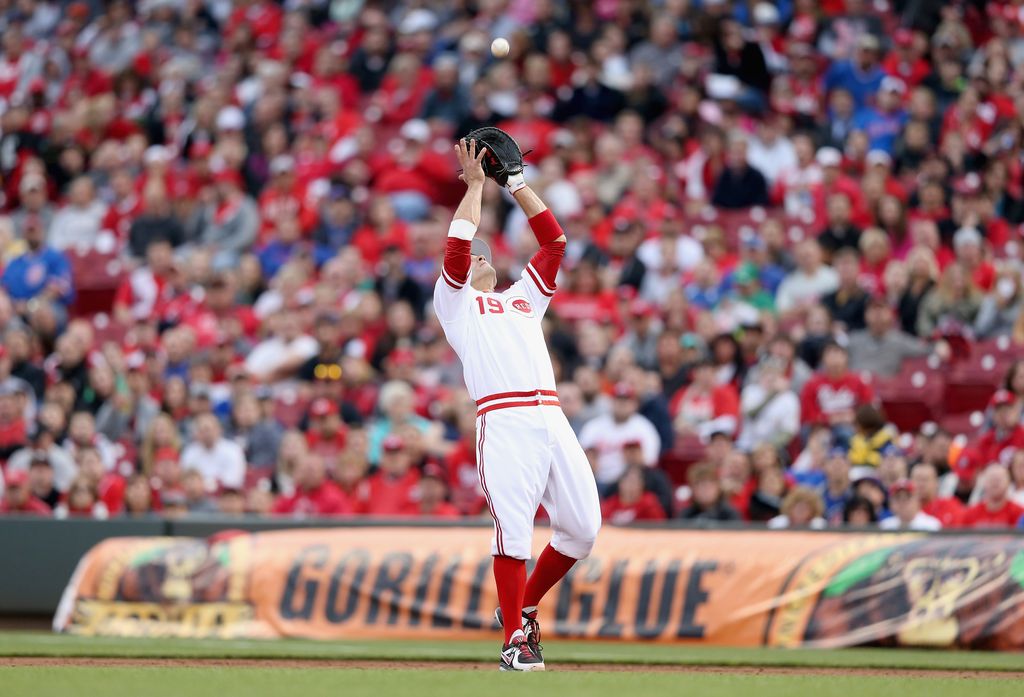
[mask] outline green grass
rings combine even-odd
[[[400,695],[459,697],[530,697],[586,695],[590,697],[653,696],[748,697],[791,697],[811,694],[815,697],[864,697],[889,694],[901,697],[960,697],[973,691],[986,697],[1019,696],[1021,687],[1013,681],[924,678],[820,676],[740,675],[624,672],[610,673],[585,672],[533,674],[503,674],[479,671],[383,670],[321,670],[234,668],[77,668],[62,669],[42,668],[0,668],[0,693],[6,697],[64,697],[68,695],[100,695],[104,697],[234,697],[270,697],[278,695],[305,697],[388,697]]]
[[[0,632],[0,656],[39,656],[189,658],[229,658],[369,660],[416,660],[496,662],[497,638],[493,641],[313,641],[290,639],[269,641],[239,640],[87,638],[38,632]],[[717,647],[551,640],[545,642],[545,657],[554,668],[559,663],[604,663],[741,666],[826,667],[832,668],[857,667],[864,668],[1017,671],[1024,670],[1024,655],[1011,653],[935,651],[890,649],[803,650]]]

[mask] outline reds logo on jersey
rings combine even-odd
[[[508,305],[514,311],[526,317],[533,317],[533,310],[531,305],[528,300],[522,297],[516,297],[509,300]]]

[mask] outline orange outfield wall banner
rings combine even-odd
[[[608,529],[604,529],[590,559],[580,562],[540,605],[546,633],[554,636],[633,641],[688,642],[738,646],[847,646],[872,644],[1024,650],[1024,537]],[[120,538],[101,542],[82,559],[65,593],[54,621],[55,630],[85,635],[211,637],[299,637],[319,639],[496,637],[491,617],[496,603],[488,553],[490,530],[481,528],[362,527],[241,534],[208,540],[184,538]],[[543,531],[538,531],[537,554],[543,546]]]

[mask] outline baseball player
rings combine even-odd
[[[536,606],[544,595],[575,563],[589,555],[601,522],[599,498],[590,464],[560,406],[541,321],[556,288],[555,277],[566,246],[566,236],[545,203],[525,184],[518,146],[504,132],[489,128],[481,139],[463,138],[455,147],[467,189],[450,225],[442,271],[434,290],[433,306],[450,344],[462,361],[467,388],[477,405],[477,465],[480,482],[495,524],[491,550],[499,607],[495,614],[505,633],[499,669],[510,671],[544,671]],[[495,290],[496,276],[486,244],[473,238],[480,220],[482,192],[487,175],[506,186],[526,215],[541,247],[513,285],[501,293]],[[528,580],[525,561],[531,557],[533,522],[540,503],[549,515],[553,534]]]

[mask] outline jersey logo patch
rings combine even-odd
[[[531,304],[523,297],[515,297],[508,302],[512,310],[527,317],[534,317]]]

